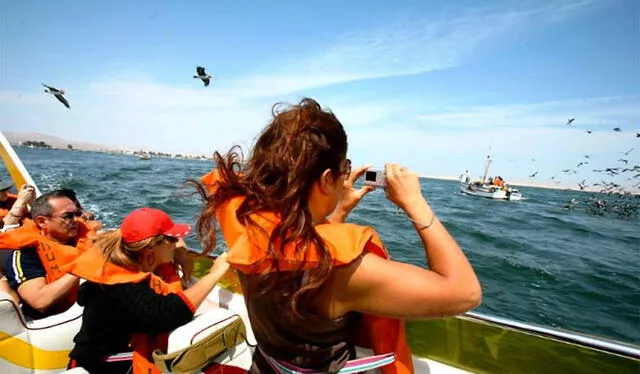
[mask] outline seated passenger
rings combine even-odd
[[[225,255],[218,257],[209,273],[189,288],[183,291],[173,263],[177,241],[191,232],[191,227],[184,224],[175,224],[165,212],[150,208],[140,208],[125,217],[119,229],[100,234],[92,247],[62,269],[88,280],[80,286],[78,303],[84,307],[82,325],[74,339],[75,345],[69,356],[71,360],[69,367],[81,367],[92,373],[104,373],[125,372],[132,364],[127,362],[105,363],[105,358],[114,354],[130,351],[129,344],[134,350],[133,373],[159,373],[151,358],[152,351],[156,348],[166,350],[166,334],[191,320],[196,309],[211,291],[219,279],[229,268]]]
[[[0,186],[0,220],[1,228],[5,226],[19,224],[23,218],[25,218],[28,214],[27,206],[32,203],[35,198],[35,190],[33,186],[27,185],[22,186],[22,187],[17,195],[10,194],[8,190],[12,185],[4,185]]]
[[[274,117],[258,137],[245,170],[240,175],[235,172],[239,155],[233,150],[225,156],[214,154],[218,169],[201,178],[200,192],[207,199],[198,223],[200,233],[206,237],[207,248],[215,246],[217,223],[229,248],[228,262],[238,271],[252,327],[258,343],[250,373],[279,373],[274,368],[281,364],[297,371],[336,372],[354,358],[356,344],[372,348],[376,354],[388,354],[395,357],[395,362],[380,368],[383,373],[413,373],[411,354],[405,336],[403,319],[450,316],[466,312],[481,303],[481,287],[472,267],[463,252],[422,195],[418,176],[398,164],[386,164],[386,197],[404,211],[413,224],[430,268],[392,261],[374,228],[342,222],[367,191],[352,186],[367,168],[362,167],[352,173],[347,153],[347,135],[337,117],[310,98],[279,112],[274,107]],[[389,356],[376,357],[377,364],[385,365]]]
[[[36,319],[63,312],[75,302],[77,294],[78,278],[60,271],[60,267],[76,257],[89,242],[94,232],[82,221],[78,219],[82,212],[70,197],[68,191],[56,190],[42,195],[33,202],[31,213],[32,220],[26,220],[21,227],[0,234],[0,248],[14,250],[8,257],[5,268],[6,274],[9,284],[19,295],[24,302],[23,311],[28,317]]]
[[[23,186],[17,196],[9,193],[11,184],[2,184],[0,181],[0,232],[15,228],[16,225],[19,225],[28,214],[27,206],[30,205],[35,198],[35,190],[32,186],[26,185]],[[5,275],[4,266],[7,260],[8,253],[0,253],[0,291],[9,295],[16,303],[20,302],[19,296],[11,287]]]
[[[9,211],[17,199],[17,195],[11,193],[10,190],[13,185],[12,183],[7,183],[0,180],[0,218],[4,218],[9,212]]]

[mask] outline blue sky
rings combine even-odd
[[[492,172],[512,181],[526,181],[535,170],[537,183],[571,185],[581,181],[596,182],[602,179],[592,169],[623,165],[618,159],[624,156],[631,165],[640,163],[640,91],[639,4],[633,0],[523,1],[377,1],[267,2],[245,1],[116,1],[0,2],[0,129],[40,132],[75,140],[184,153],[209,153],[238,143],[247,147],[269,118],[271,104],[280,101],[294,102],[307,95],[333,110],[346,128],[353,162],[382,165],[387,161],[403,163],[423,175],[454,176],[468,170],[474,175],[481,175],[485,153],[491,146]],[[40,82],[65,89],[72,108],[68,110],[41,89]],[[196,65],[203,65],[217,78],[208,89],[192,77]],[[574,167],[590,153],[590,165],[567,177],[560,170]],[[628,186],[640,180],[617,179]],[[577,118],[571,127],[565,124],[569,117]],[[626,156],[621,153],[637,147]]]

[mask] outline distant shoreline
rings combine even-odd
[[[46,134],[36,133],[27,133],[7,131],[2,131],[13,146],[21,146],[22,143],[28,140],[33,141],[41,141],[51,145],[54,149],[70,151],[97,152],[107,154],[118,154],[136,157],[147,155],[152,159],[159,158],[197,160],[203,160],[208,161],[212,160],[211,155],[174,154],[170,153],[156,152],[149,150],[128,148],[113,146],[108,146],[78,141],[71,141]],[[600,193],[600,188],[588,186],[583,191],[578,188],[564,185],[551,185],[526,181],[507,181],[509,185],[520,187],[526,187],[559,190],[566,190]],[[420,179],[429,179],[451,181],[458,181],[460,178],[453,176],[431,175],[420,175]],[[640,195],[640,191],[630,192],[634,195]],[[72,145],[74,149],[68,149],[67,145]]]
[[[58,149],[66,151],[99,152],[97,153],[116,154],[139,156],[151,156],[151,158],[171,158],[195,160],[211,160],[211,154],[174,153],[170,152],[156,151],[142,147],[127,147],[99,144],[61,138],[56,136],[34,132],[3,131],[3,133],[11,145],[21,147],[28,142],[41,142],[52,147],[52,149]],[[26,148],[45,149],[44,147],[28,147]]]
[[[204,156],[198,156],[175,154],[157,153],[159,154],[149,154],[143,151],[132,151],[110,150],[97,150],[77,149],[59,148],[53,147],[49,148],[39,147],[31,147],[18,144],[10,144],[16,148],[39,149],[47,151],[54,150],[72,152],[80,152],[97,153],[141,158],[142,160],[161,159],[175,159],[186,160],[209,161],[213,159]]]
[[[184,154],[163,152],[140,148],[110,146],[79,141],[74,141],[40,133],[3,131],[3,133],[11,145],[15,147],[21,147],[35,149],[53,149],[69,151],[91,152],[95,152],[107,154],[118,154],[138,157],[163,158],[197,160],[211,160],[211,156],[203,154]],[[47,147],[35,145],[31,143],[41,143]]]

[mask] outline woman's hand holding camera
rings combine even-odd
[[[426,203],[421,191],[418,175],[410,171],[406,168],[394,163],[389,163],[385,165],[386,186],[385,190],[387,198],[401,209],[408,213]]]
[[[371,167],[370,165],[364,165],[359,168],[354,170],[345,178],[342,196],[334,212],[329,219],[331,222],[344,222],[348,214],[355,208],[365,195],[375,189],[373,186],[366,185],[358,189],[353,186],[356,180],[363,176],[367,169]]]

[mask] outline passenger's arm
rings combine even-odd
[[[66,275],[54,282],[47,284],[45,276],[46,272],[34,247],[22,249],[14,251],[7,260],[6,271],[6,275],[11,286],[18,293],[22,300],[41,313],[46,311],[64,297],[78,282],[78,278],[72,275]]]
[[[32,203],[35,198],[35,190],[33,186],[27,185],[23,185],[19,192],[16,200],[12,206],[9,212],[3,219],[4,225],[11,225],[19,223],[20,221],[28,211],[28,205]]]
[[[359,189],[354,189],[354,183],[372,166],[370,165],[365,165],[352,171],[349,176],[345,178],[343,192],[340,200],[334,212],[328,217],[328,221],[334,223],[343,223],[348,215],[357,205],[366,194],[374,190],[374,187],[370,186],[364,186]]]
[[[208,274],[203,277],[193,285],[183,292],[184,294],[193,305],[197,309],[220,279],[230,267],[229,263],[227,261],[227,253],[218,256]]]
[[[437,317],[463,313],[479,305],[481,298],[481,287],[473,269],[461,249],[438,219],[420,192],[418,177],[392,164],[387,171],[388,197],[398,205],[412,220],[423,245],[429,270],[417,266],[383,259],[371,253],[367,253],[358,260],[343,269],[336,269],[331,285],[337,289],[332,293],[336,301],[331,314],[340,314],[350,310],[380,315],[402,318]],[[341,293],[339,287],[344,287]]]
[[[43,313],[52,307],[66,295],[79,281],[78,277],[70,274],[66,274],[59,279],[51,283],[47,283],[45,278],[41,277],[28,280],[22,283],[17,290],[22,300],[39,312]]]

